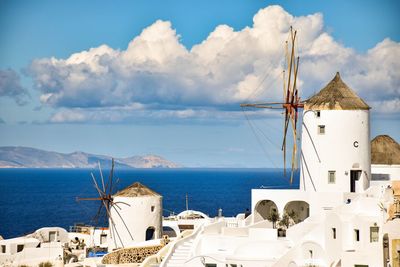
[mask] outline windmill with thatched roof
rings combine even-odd
[[[372,181],[385,181],[396,180],[400,181],[400,144],[395,141],[394,139],[387,135],[379,135],[374,138],[371,142],[371,155]]]
[[[301,169],[300,188],[306,191],[339,192],[362,192],[368,188],[371,177],[371,169],[369,111],[370,107],[349,87],[342,81],[340,74],[336,73],[335,77],[319,92],[304,102],[301,159]]]
[[[117,208],[110,211],[110,230],[112,238],[111,242],[109,242],[109,250],[116,248],[125,247],[133,243],[162,238],[162,196],[139,182],[135,182],[129,186],[113,195],[113,201]],[[115,235],[119,232],[119,236]]]

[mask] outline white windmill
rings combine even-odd
[[[96,217],[99,216],[104,207],[109,223],[108,251],[111,251],[115,249],[128,247],[138,242],[142,242],[153,239],[161,238],[162,234],[162,196],[138,182],[134,183],[122,190],[114,193],[113,183],[114,173],[114,160],[112,160],[110,175],[106,184],[99,164],[101,184],[101,188],[95,176],[91,173],[92,179],[95,187],[99,195],[97,198],[77,198],[78,201],[85,200],[93,200],[100,201],[100,205]]]

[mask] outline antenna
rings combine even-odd
[[[270,109],[283,109],[285,114],[283,134],[283,140],[281,148],[283,152],[284,164],[284,174],[286,177],[286,141],[289,125],[290,123],[292,127],[293,143],[291,163],[291,171],[290,184],[292,184],[294,171],[297,167],[296,161],[297,151],[297,132],[298,110],[304,107],[304,105],[300,100],[297,87],[297,79],[299,63],[299,57],[296,57],[295,52],[295,44],[297,33],[297,31],[290,27],[290,50],[288,47],[288,42],[285,43],[285,48],[286,60],[288,64],[288,72],[283,74],[283,102],[256,103],[254,104],[240,104],[241,107],[265,108]],[[292,51],[291,52],[289,57],[288,50]]]
[[[188,195],[186,192],[186,199],[185,197],[186,201],[186,212],[188,209]]]

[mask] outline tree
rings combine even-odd
[[[274,230],[276,227],[276,222],[279,221],[280,217],[280,216],[278,212],[274,207],[270,212],[268,216],[267,215],[267,220],[271,221],[273,225]]]
[[[279,226],[283,227],[286,229],[287,229],[291,226],[297,223],[299,221],[295,218],[297,218],[297,213],[293,210],[289,211],[290,212],[285,211],[284,213],[281,220],[278,222]]]
[[[290,218],[287,212],[285,212],[282,217],[278,224],[285,229],[289,228],[290,224]]]

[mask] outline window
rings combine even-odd
[[[325,134],[325,125],[318,125],[318,134],[323,135]]]
[[[155,239],[155,228],[153,227],[148,227],[146,230],[145,234],[146,240],[147,242],[147,240],[151,240]]]
[[[379,240],[379,227],[375,226],[371,227],[370,228],[370,242],[378,242]]]
[[[320,112],[319,110],[315,112],[316,117],[319,118],[321,117],[321,110]]]
[[[20,252],[24,249],[24,245],[17,245],[17,252]]]
[[[358,241],[356,242],[360,241],[360,234],[359,229],[354,229],[354,237],[355,241]]]
[[[217,267],[217,265],[213,263],[205,263],[205,267]]]
[[[1,253],[6,253],[6,246],[5,245],[1,245]]]
[[[336,181],[335,174],[336,172],[334,171],[328,171],[328,183],[331,184],[335,184],[335,179]]]
[[[333,239],[336,239],[336,228],[332,228],[332,233]]]
[[[151,212],[154,212],[155,208],[155,206],[151,206]]]
[[[49,234],[49,242],[55,242],[56,240],[56,231],[50,231]]]
[[[105,244],[107,241],[107,234],[104,234],[104,233],[100,235],[100,244]]]

